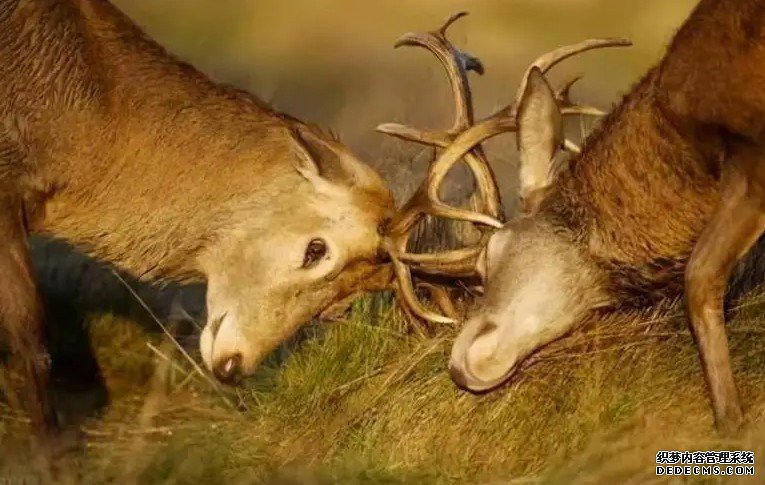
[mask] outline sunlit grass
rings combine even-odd
[[[735,368],[752,423],[740,438],[722,441],[714,432],[696,351],[683,318],[677,311],[614,318],[550,346],[510,385],[488,396],[474,396],[456,390],[446,374],[445,365],[454,329],[443,328],[424,338],[411,334],[387,299],[367,298],[358,303],[348,319],[317,331],[280,365],[271,365],[237,391],[229,391],[229,406],[167,345],[155,346],[157,352],[129,351],[133,359],[113,357],[156,340],[159,335],[135,333],[132,343],[125,340],[126,329],[110,315],[91,321],[91,330],[113,403],[85,423],[83,447],[69,454],[68,469],[81,482],[98,482],[132,477],[140,482],[197,483],[204,481],[283,483],[433,483],[582,482],[605,483],[654,481],[655,452],[661,449],[751,449],[762,450],[764,388],[762,299],[756,295],[747,301],[729,326]],[[132,388],[109,383],[127,376],[134,381]],[[115,339],[103,338],[107,325],[114,329]],[[151,364],[154,376],[139,379]],[[169,365],[158,353],[173,359]]]

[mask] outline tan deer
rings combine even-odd
[[[599,130],[588,139],[582,151],[560,167],[553,165],[553,155],[563,139],[560,119],[567,109],[564,96],[556,96],[543,75],[553,62],[537,61],[526,73],[515,104],[441,142],[447,147],[434,164],[445,169],[489,137],[511,131],[517,132],[521,153],[521,192],[527,212],[492,235],[476,262],[486,293],[453,345],[449,367],[456,384],[472,391],[491,390],[509,379],[522,361],[539,348],[582,325],[598,311],[640,307],[685,293],[690,321],[698,345],[718,427],[725,431],[739,427],[743,414],[731,368],[723,311],[726,285],[737,262],[743,258],[765,229],[765,77],[765,0],[702,0],[676,35],[662,61],[646,75],[603,122]]]
[[[9,367],[0,367],[0,387],[7,397],[26,407],[38,432],[55,426],[55,416],[47,393],[49,360],[45,349],[43,317],[30,262],[27,240],[29,233],[45,233],[61,238],[143,279],[207,280],[209,319],[201,339],[203,360],[219,379],[228,383],[251,372],[266,354],[312,317],[342,308],[356,293],[388,287],[393,273],[380,256],[381,234],[394,209],[390,192],[375,172],[355,158],[348,149],[322,131],[273,110],[250,94],[213,82],[192,67],[171,57],[106,0],[0,0],[0,303],[0,349],[10,349]]]

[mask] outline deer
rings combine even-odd
[[[763,70],[765,63],[765,2],[761,0],[701,0],[671,41],[662,60],[642,78],[575,152],[562,163],[555,162],[556,151],[567,146],[561,119],[569,109],[568,85],[554,91],[544,74],[566,53],[537,59],[526,72],[512,104],[462,130],[433,134],[406,127],[382,126],[383,130],[414,141],[433,143],[445,147],[433,165],[444,171],[466,154],[480,150],[481,143],[496,135],[515,132],[520,152],[521,214],[487,236],[474,262],[485,291],[453,343],[448,366],[453,381],[461,388],[476,393],[488,392],[509,381],[531,354],[605,313],[648,307],[660,301],[683,297],[705,377],[716,426],[724,434],[739,430],[745,418],[733,375],[725,327],[724,303],[727,285],[740,261],[743,271],[757,272],[756,257],[743,261],[765,229],[765,104]]]
[[[30,259],[28,236],[38,233],[62,239],[142,281],[207,282],[208,321],[199,340],[203,362],[219,381],[229,384],[254,371],[261,359],[312,318],[341,311],[358,293],[391,287],[392,270],[381,250],[385,226],[395,212],[394,201],[382,178],[326,130],[277,111],[250,93],[215,82],[147,37],[131,20],[106,0],[0,0],[0,274],[3,284],[0,294],[0,387],[10,403],[26,410],[40,443],[56,433],[57,417],[51,401],[45,319]]]

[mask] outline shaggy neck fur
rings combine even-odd
[[[548,199],[543,204],[541,213],[569,231],[577,243],[585,246],[588,253],[608,274],[611,293],[622,303],[642,306],[679,293],[684,261],[688,258],[694,242],[717,200],[717,176],[705,161],[708,156],[689,143],[665,117],[658,105],[655,93],[657,75],[656,69],[648,74],[603,122],[600,129],[589,138],[581,156],[571,160],[568,170],[562,173]]]
[[[567,232],[606,273],[611,295],[621,305],[642,307],[666,298],[676,298],[682,294],[683,270],[697,238],[719,200],[719,184],[729,131],[719,128],[719,114],[710,113],[709,121],[688,121],[682,114],[681,100],[672,97],[690,82],[684,73],[694,54],[728,59],[726,49],[735,50],[759,41],[763,2],[745,0],[729,6],[722,2],[703,2],[676,36],[661,63],[643,78],[602,123],[600,129],[589,138],[581,155],[571,160],[568,169],[561,173],[541,210],[542,215]],[[762,240],[739,268],[730,285],[734,296],[761,281]],[[704,80],[698,80],[702,92]]]

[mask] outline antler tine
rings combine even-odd
[[[466,11],[461,11],[453,14],[445,20],[441,27],[437,31],[443,36],[445,36],[447,31],[450,26],[458,20],[470,14]]]
[[[555,98],[558,103],[561,107],[566,106],[572,105],[570,97],[570,91],[574,84],[581,80],[582,76],[578,75],[572,77],[565,82],[563,84],[555,93]]]
[[[517,125],[514,118],[497,116],[488,119],[471,127],[460,134],[440,155],[437,160],[432,163],[427,182],[428,198],[435,203],[436,208],[442,205],[438,194],[438,190],[445,177],[454,165],[456,163],[484,141],[501,133],[515,130]],[[502,223],[495,219],[493,221],[483,218],[479,221],[468,217],[467,211],[463,209],[453,209],[460,212],[460,216],[467,220],[471,220],[495,227],[502,227]]]
[[[565,138],[564,143],[564,149],[572,153],[576,154],[580,154],[581,152],[581,148],[577,144],[570,140]]]
[[[560,62],[575,55],[594,49],[612,47],[623,47],[633,45],[630,40],[622,38],[602,38],[600,39],[588,39],[579,43],[560,47],[552,51],[546,53],[538,57],[527,69],[523,77],[516,94],[515,102],[510,111],[514,114],[517,109],[519,102],[518,102],[525,90],[529,75],[532,69],[536,66],[544,74]]]
[[[457,323],[455,319],[440,315],[424,307],[418,300],[412,281],[412,276],[408,266],[392,255],[392,262],[397,281],[400,294],[411,311],[420,318],[434,323],[449,324]]]
[[[586,105],[572,105],[568,106],[561,106],[560,109],[562,115],[578,115],[601,116],[605,116],[607,113],[595,107]]]
[[[439,29],[423,33],[408,33],[399,38],[395,43],[395,47],[406,46],[419,46],[425,48],[435,55],[445,70],[449,80],[453,95],[455,110],[455,119],[450,132],[454,133],[465,129],[472,124],[473,118],[472,100],[467,78],[467,71],[472,70],[480,74],[484,72],[483,66],[479,59],[463,52],[453,46],[446,36],[448,28],[461,18],[467,16],[468,12],[459,12],[449,17]]]
[[[450,324],[455,323],[454,319],[437,314],[424,307],[418,300],[413,283],[410,268],[401,260],[400,255],[405,254],[410,232],[424,214],[419,208],[422,200],[426,195],[421,186],[397,214],[391,226],[388,237],[382,245],[390,256],[396,278],[398,289],[398,293],[402,298],[407,310],[422,319],[430,322]]]
[[[422,144],[442,148],[447,147],[452,141],[450,136],[446,133],[423,130],[396,123],[384,123],[376,126],[376,131],[407,141],[411,141]]]
[[[582,75],[575,75],[570,77],[567,81],[563,83],[561,87],[557,90],[556,95],[557,99],[569,99],[570,91],[574,84],[575,84],[582,79]]]
[[[465,161],[476,179],[476,184],[482,196],[480,201],[481,207],[479,209],[494,218],[498,218],[500,214],[499,196],[496,181],[483,152],[476,150],[465,154]],[[408,141],[413,141],[440,148],[448,148],[454,141],[454,136],[446,133],[421,130],[394,123],[378,124],[377,131]],[[487,225],[496,225],[492,222]]]
[[[559,106],[562,115],[580,115],[601,116],[605,116],[606,113],[596,107],[577,104],[572,102],[570,96],[570,91],[573,85],[581,79],[581,76],[575,76],[566,82],[559,88],[555,94],[555,98]]]
[[[624,38],[596,38],[594,39],[588,39],[578,43],[561,47],[540,56],[532,63],[528,70],[535,66],[538,67],[543,74],[560,62],[570,57],[586,51],[599,48],[632,46],[632,42]]]
[[[426,274],[459,277],[468,277],[474,275],[476,259],[483,248],[479,245],[459,249],[446,251],[434,254],[430,253],[415,254],[417,253],[400,253],[398,256],[402,262]]]

